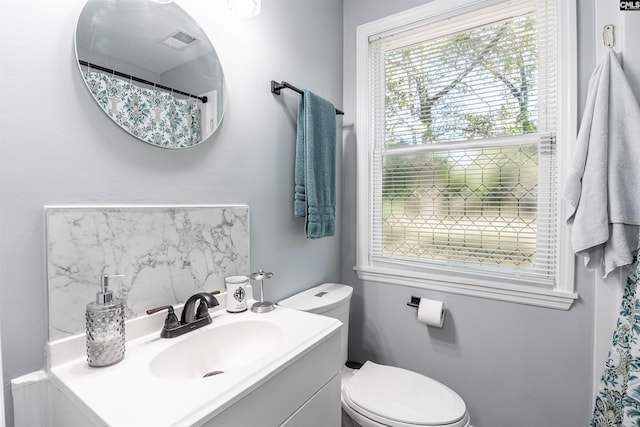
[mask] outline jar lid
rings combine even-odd
[[[225,282],[229,284],[240,284],[245,283],[249,280],[247,276],[231,276],[225,278]]]

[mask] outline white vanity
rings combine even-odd
[[[166,339],[158,337],[163,321],[163,314],[135,319],[127,323],[127,341],[125,359],[119,363],[105,368],[89,368],[86,363],[83,335],[51,343],[49,376],[53,390],[59,393],[58,400],[65,402],[67,409],[56,411],[54,425],[68,425],[79,420],[89,425],[117,427],[122,426],[204,426],[243,427],[252,426],[323,427],[340,425],[340,322],[330,318],[279,307],[269,313],[252,313],[229,314],[224,309],[210,310],[214,321],[210,325],[176,338]]]

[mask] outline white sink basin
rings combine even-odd
[[[250,363],[262,357],[274,349],[281,342],[283,334],[281,328],[272,323],[255,320],[247,320],[222,325],[208,329],[193,332],[184,339],[161,352],[150,361],[149,369],[153,375],[162,379],[171,380],[183,380],[206,379],[221,375]]]

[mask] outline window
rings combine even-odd
[[[360,278],[565,309],[577,298],[573,290],[573,255],[568,244],[562,206],[557,202],[563,164],[575,138],[572,72],[575,68],[572,49],[574,13],[566,1],[534,0],[527,2],[438,0],[421,7],[358,27],[358,263],[356,269]]]

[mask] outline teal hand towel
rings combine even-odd
[[[316,239],[335,235],[335,219],[336,197],[335,179],[336,171],[335,165],[336,157],[336,119],[335,106],[330,102],[305,89],[299,103],[296,144],[294,216],[306,218],[305,227],[306,237],[310,239]]]

